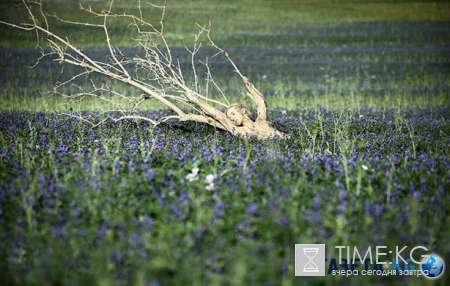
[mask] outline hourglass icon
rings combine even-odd
[[[303,272],[319,272],[319,269],[317,265],[313,262],[313,258],[317,255],[319,248],[303,248],[303,251],[305,255],[308,259],[308,261],[305,265],[303,269]]]

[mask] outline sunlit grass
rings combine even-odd
[[[420,95],[409,95],[408,92],[391,92],[376,96],[369,94],[366,95],[356,91],[349,91],[345,93],[310,92],[306,93],[297,90],[284,93],[281,91],[265,97],[266,103],[269,109],[288,109],[286,110],[309,108],[318,108],[322,107],[329,108],[391,108],[389,107],[403,108],[448,106],[450,98],[448,92],[443,92],[436,94],[429,94],[424,92]],[[75,110],[98,111],[117,110],[117,107],[113,105],[94,98],[86,98],[78,100],[70,100],[55,96],[41,95],[37,97],[31,96],[27,96],[5,97],[0,94],[0,98],[2,102],[1,110],[50,111],[48,112]],[[158,102],[151,100],[140,105],[139,110],[149,110],[164,109],[168,107]],[[234,95],[233,98],[237,101],[247,104],[254,109],[253,103],[247,98]],[[124,104],[123,107],[130,109],[133,107]],[[210,98],[222,99],[218,95]]]

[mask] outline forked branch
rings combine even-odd
[[[227,52],[215,44],[211,36],[211,25],[199,29],[192,47],[185,47],[189,53],[194,81],[193,88],[188,84],[178,61],[174,61],[170,47],[164,34],[164,18],[166,14],[166,5],[159,6],[150,4],[153,8],[161,10],[161,17],[158,28],[144,19],[140,0],[138,4],[138,15],[113,13],[114,0],[111,0],[108,10],[98,12],[80,5],[80,9],[96,18],[102,19],[101,23],[83,23],[76,21],[70,21],[54,16],[58,21],[76,26],[83,26],[103,31],[108,52],[108,60],[102,61],[95,60],[86,52],[72,44],[66,35],[57,35],[50,27],[47,16],[43,10],[42,0],[35,2],[22,0],[30,22],[18,24],[0,21],[0,23],[19,29],[36,32],[39,47],[39,39],[45,39],[50,52],[42,52],[42,57],[53,56],[59,63],[82,68],[81,72],[55,85],[54,92],[70,99],[92,97],[115,106],[112,114],[122,113],[118,117],[106,116],[115,121],[133,118],[147,121],[154,125],[173,119],[204,123],[242,137],[255,137],[260,139],[273,138],[288,138],[288,136],[275,129],[267,120],[266,107],[262,93],[240,71]],[[214,80],[207,61],[202,62],[195,59],[202,45],[199,38],[205,34],[209,44],[227,59],[245,85],[245,92],[257,106],[256,120],[252,120],[249,108],[241,104],[232,104]],[[130,28],[134,28],[138,36],[135,40],[143,52],[143,56],[136,55],[126,56],[112,44],[109,29],[109,22],[112,18],[123,19]],[[150,99],[155,99],[175,113],[154,121],[140,116],[134,113],[142,103]],[[77,84],[76,80],[83,76],[89,76],[96,73],[107,79],[127,85],[138,91],[138,96],[125,95],[104,84],[91,79],[89,90]],[[211,98],[201,92],[207,88],[201,88],[196,66],[198,62],[206,67],[206,85],[212,84],[220,93],[221,98]],[[75,86],[77,92],[65,93],[60,90],[66,86]],[[77,113],[77,117],[81,117],[81,113]],[[84,117],[82,121],[90,121]],[[226,108],[225,113],[220,108]],[[131,73],[133,69],[138,72]],[[34,12],[37,7],[38,13]]]

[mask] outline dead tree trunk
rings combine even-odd
[[[103,23],[97,24],[69,21],[53,16],[59,21],[77,26],[87,26],[93,29],[103,29],[105,37],[105,42],[109,50],[109,60],[103,62],[92,59],[88,54],[72,44],[66,35],[58,35],[51,30],[47,16],[43,10],[42,1],[32,2],[21,0],[30,22],[18,24],[0,21],[0,23],[23,30],[36,32],[39,47],[39,40],[44,38],[51,52],[45,52],[42,48],[42,55],[39,59],[49,56],[57,56],[57,62],[81,67],[83,71],[67,80],[56,84],[53,93],[73,99],[77,99],[91,96],[114,105],[116,109],[107,111],[105,120],[111,119],[117,121],[130,118],[146,120],[155,125],[168,120],[175,119],[182,121],[194,121],[211,125],[215,128],[227,131],[234,135],[245,138],[254,137],[259,139],[276,138],[287,139],[287,135],[275,129],[267,119],[265,102],[262,94],[240,71],[227,53],[213,42],[210,35],[210,27],[206,28],[201,26],[192,48],[187,48],[191,56],[192,71],[195,81],[194,88],[190,88],[186,83],[180,65],[172,57],[170,47],[164,35],[164,18],[166,6],[158,6],[151,4],[155,9],[161,9],[162,15],[158,28],[144,19],[139,5],[139,15],[123,14],[117,14],[112,11],[114,0],[110,2],[109,10],[98,12],[80,5],[81,10],[90,14],[94,17],[103,19]],[[220,54],[225,56],[243,82],[246,93],[256,105],[257,111],[256,120],[252,120],[249,108],[241,104],[231,104],[225,94],[214,81],[207,64],[196,60],[196,56],[201,46],[199,40],[201,35],[206,35],[209,44],[213,46]],[[136,42],[144,51],[145,57],[136,56],[127,57],[116,47],[111,44],[110,35],[108,29],[108,21],[113,18],[127,19],[136,30],[139,36]],[[74,85],[75,79],[82,76],[88,76],[93,73],[97,73],[107,78],[129,85],[140,91],[140,96],[131,96],[112,91],[110,87],[91,81],[91,87],[89,91],[82,87],[78,88],[79,92],[64,95],[59,88],[70,84]],[[175,113],[155,120],[136,115],[136,111],[142,102],[149,99],[156,99]],[[220,92],[222,99],[213,99],[201,94],[195,65],[199,62],[204,64],[208,71],[207,78]],[[146,71],[146,78],[130,74],[126,68],[132,66]],[[115,95],[116,99],[104,96],[106,90]],[[87,122],[91,120],[82,117],[80,112],[75,116]],[[118,117],[111,116],[118,111],[123,115]],[[189,112],[183,111],[187,108],[194,111]],[[220,111],[225,108],[225,112]]]

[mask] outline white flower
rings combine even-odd
[[[365,171],[367,171],[369,169],[368,166],[364,165],[362,165],[362,169]]]
[[[196,167],[192,169],[191,174],[190,172],[187,176],[186,174],[186,179],[191,182],[197,180],[198,178],[199,168]]]
[[[212,174],[208,174],[205,179],[205,183],[210,184],[212,184],[214,180],[215,176]]]
[[[205,178],[204,182],[207,184],[205,187],[206,190],[213,190],[214,188],[214,182],[215,176],[212,174],[208,174]]]
[[[187,180],[191,182],[194,181],[198,179],[197,176],[191,173],[187,175],[186,178]]]

